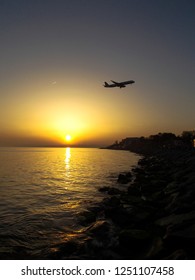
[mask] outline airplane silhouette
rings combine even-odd
[[[135,83],[136,82],[132,80],[121,82],[116,82],[112,80],[110,81],[114,84],[109,84],[106,82],[104,83],[104,87],[110,87],[108,88],[117,87],[123,88],[127,86],[126,85]]]

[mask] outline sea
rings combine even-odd
[[[63,243],[71,233],[82,229],[79,220],[79,216],[91,206],[95,205],[103,200],[106,194],[100,192],[98,188],[106,186],[111,187],[116,186],[119,173],[130,171],[132,167],[136,165],[140,157],[137,155],[128,151],[124,151],[92,148],[0,148],[0,193],[1,197],[0,202],[0,259],[17,259],[24,255],[28,255],[32,258],[47,258],[47,254],[53,250],[59,244]]]

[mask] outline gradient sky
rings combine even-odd
[[[180,135],[183,130],[195,130],[195,0],[165,0],[61,0],[0,0],[0,145],[47,145],[64,144],[66,134],[72,135],[72,144],[77,145],[97,146],[111,143],[126,137],[146,136],[160,132],[172,132]],[[103,82],[112,80],[120,81],[132,79],[136,82],[122,89],[116,88],[103,88]]]

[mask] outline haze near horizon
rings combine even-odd
[[[102,1],[76,0],[70,1],[52,0],[26,1],[0,0],[0,32],[1,36],[0,55],[1,59],[0,92],[0,146],[94,146],[107,145],[118,139],[136,136],[146,136],[160,132],[172,132],[180,135],[183,130],[194,130],[195,112],[194,108],[195,98],[195,84],[194,80],[195,66],[194,52],[195,46],[194,28],[195,24],[195,1],[142,0]],[[103,88],[103,82],[135,80],[135,84],[129,85],[125,88]]]

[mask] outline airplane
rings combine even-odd
[[[110,81],[114,84],[109,84],[106,82],[104,83],[104,87],[110,87],[108,88],[117,87],[123,88],[127,86],[126,85],[135,83],[136,82],[132,80],[121,82],[116,82],[112,80]]]

